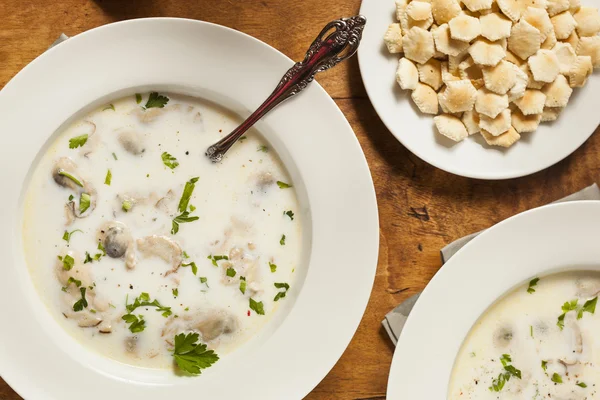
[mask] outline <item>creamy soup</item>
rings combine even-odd
[[[27,262],[36,287],[50,311],[67,331],[86,346],[123,363],[154,368],[173,368],[174,359],[184,372],[196,373],[216,361],[214,353],[222,357],[258,333],[289,297],[286,293],[295,287],[294,272],[300,266],[302,243],[302,220],[293,184],[277,155],[261,137],[251,132],[233,147],[221,164],[212,164],[204,155],[206,148],[236,127],[241,122],[238,118],[209,103],[178,95],[151,93],[124,98],[90,112],[61,131],[45,151],[34,170],[25,198],[23,236]]]
[[[565,272],[533,280],[504,297],[491,307],[473,327],[457,357],[450,384],[449,400],[474,399],[530,399],[579,400],[597,398],[600,385],[600,341],[597,336],[600,331],[600,318],[595,313],[597,297],[600,292],[600,272]]]

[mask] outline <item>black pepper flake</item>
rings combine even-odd
[[[131,284],[130,283],[129,287],[132,291],[133,289],[133,285]]]
[[[189,151],[186,151],[185,154],[188,155],[189,155]]]

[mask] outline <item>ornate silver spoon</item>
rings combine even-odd
[[[358,48],[366,21],[364,16],[359,15],[353,17],[336,20],[327,24],[310,46],[303,61],[297,63],[288,70],[272,93],[242,124],[229,134],[207,149],[206,156],[215,163],[221,161],[224,155],[241,136],[268,112],[285,100],[297,94],[307,87],[317,73],[328,69],[355,54]]]

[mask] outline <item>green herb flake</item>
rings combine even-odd
[[[270,262],[269,261],[269,266],[272,273],[275,273],[277,269],[277,265]]]
[[[266,145],[260,145],[259,147],[258,145],[257,151],[259,152],[263,152],[267,153],[269,149],[268,148]]]
[[[161,95],[160,95],[156,92],[151,92],[145,106],[146,109],[151,108],[162,108],[168,103],[169,99],[168,97]]]
[[[533,330],[533,326],[531,324],[530,327],[530,334],[531,338],[534,338]]]
[[[530,295],[531,294],[535,293],[536,290],[534,288],[537,284],[539,282],[540,278],[536,277],[529,282],[529,285],[527,291]]]
[[[71,174],[63,170],[58,171],[58,175],[63,176],[69,179],[74,182],[77,186],[82,187],[83,187],[83,183],[77,178]],[[70,200],[72,200],[71,197]]]
[[[541,362],[541,366],[545,373],[547,370],[547,363],[549,362],[542,360]]]
[[[135,93],[135,95],[136,103],[139,104],[142,102],[142,98],[141,94],[137,93]]]
[[[131,202],[126,200],[127,201],[123,201],[122,205],[122,209],[124,212],[128,212],[130,211],[132,207],[132,203]]]
[[[583,382],[577,382],[576,385],[582,388],[587,388],[587,385]]]
[[[583,307],[583,311],[586,312],[593,314],[595,313],[598,297],[593,298],[593,299],[586,301]]]
[[[239,141],[242,142],[248,138],[245,136],[241,136],[243,137],[240,137]]]
[[[79,210],[82,215],[86,210],[88,210],[91,204],[91,198],[89,194],[84,192],[80,194]]]
[[[71,194],[70,196],[69,194],[68,201],[73,201],[74,200],[74,196]]]
[[[276,295],[274,299],[274,301],[278,301],[280,299],[285,298],[288,291],[290,287],[289,284],[285,283],[274,283],[275,288],[280,289],[284,289],[283,291],[279,291]]]
[[[281,181],[277,181],[277,185],[278,185],[280,189],[287,189],[292,187],[293,186],[289,184]]]
[[[511,366],[512,360],[509,354],[503,354],[500,358],[500,362],[502,363],[504,371],[499,374],[498,377],[493,380],[489,390],[495,392],[500,392],[504,387],[506,383],[510,381],[511,377],[515,377],[521,379],[522,375],[520,370],[519,370],[512,365]]]
[[[256,312],[256,314],[260,315],[264,315],[264,306],[262,302],[256,302],[254,299],[250,298],[249,299],[249,305],[250,309]]]
[[[174,288],[173,290],[172,288],[172,293],[175,298],[178,297],[178,288]]]
[[[132,333],[138,333],[144,331],[145,327],[146,327],[145,322],[145,321],[142,315],[136,316],[132,314],[126,314],[122,316],[122,318],[127,324],[130,324],[129,329]]]
[[[187,223],[195,221],[199,219],[199,217],[197,216],[190,217],[188,212],[187,211],[174,218],[172,222],[172,227],[171,234],[175,234],[178,233],[179,229],[179,224],[183,223]]]
[[[236,272],[234,268],[230,267],[226,269],[226,275],[229,277],[234,277],[236,274]]]
[[[177,159],[167,152],[163,152],[161,156],[164,165],[171,169],[175,169],[178,165],[179,167],[179,161],[178,163]]]
[[[80,287],[81,299],[74,303],[73,307],[73,311],[78,312],[83,310],[83,309],[88,307],[88,303],[85,297],[86,293],[86,288],[84,287]]]
[[[173,354],[174,360],[179,368],[186,373],[193,375],[200,375],[203,370],[211,366],[219,360],[218,355],[212,350],[208,350],[206,345],[198,342],[199,338],[199,334],[195,333],[190,333],[186,334],[182,333],[175,336],[174,341],[174,349]]]
[[[195,183],[199,181],[199,177],[195,177],[186,182],[182,195],[182,196],[178,205],[178,211],[182,213],[186,212],[188,207],[189,202],[195,188]]]
[[[59,256],[59,260],[61,260],[63,264],[63,270],[64,270],[68,271],[72,269],[74,265],[74,258],[68,254],[63,257]]]
[[[202,284],[206,284],[207,282],[207,278],[205,277],[200,277],[199,279]]]
[[[65,240],[68,244],[70,241],[71,237],[75,232],[79,232],[83,233],[83,231],[77,229],[70,232],[69,232],[65,230],[62,239]]]
[[[283,234],[280,240],[280,245],[283,245],[281,246],[285,245],[285,242],[286,238],[285,234]]]
[[[284,211],[283,214],[288,216],[293,222],[294,218],[294,213],[290,210],[286,211]]]
[[[105,179],[104,184],[109,186],[111,185],[112,177],[112,173],[110,169],[108,169],[106,175]]]
[[[246,290],[247,283],[245,277],[241,276],[240,279],[239,289],[242,294],[245,294]]]
[[[197,266],[195,262],[192,262],[188,263],[182,263],[181,266],[184,267],[190,266],[193,274],[196,275],[197,275],[197,270],[198,272]]]
[[[214,255],[210,255],[206,258],[210,260],[215,267],[219,267],[218,266],[217,262],[223,260],[228,260],[228,256],[224,255],[220,255],[212,256]]]
[[[560,315],[557,320],[557,326],[560,328],[561,332],[564,328],[564,320],[566,316],[566,314],[564,313]]]
[[[110,110],[115,111],[115,108],[113,104],[111,104],[113,103],[109,104],[102,109],[102,111]]]
[[[81,147],[87,142],[88,138],[88,134],[84,134],[82,135],[76,136],[70,139],[69,140],[69,147],[70,149],[74,149],[80,147]]]
[[[562,378],[558,373],[554,373],[551,378],[552,382],[560,384],[564,383],[563,382]]]
[[[118,159],[115,153],[113,151],[112,155],[115,161],[118,160]]]

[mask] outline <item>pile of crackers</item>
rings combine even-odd
[[[577,0],[396,0],[396,16],[399,22],[390,25],[383,39],[390,53],[402,53],[395,78],[401,88],[412,91],[412,99],[422,113],[435,115],[434,122],[439,133],[457,142],[479,132],[490,146],[510,147],[519,140],[521,133],[535,131],[541,122],[555,121],[568,103],[574,88],[584,86],[595,68],[600,68],[600,16],[598,9],[584,6]]]

